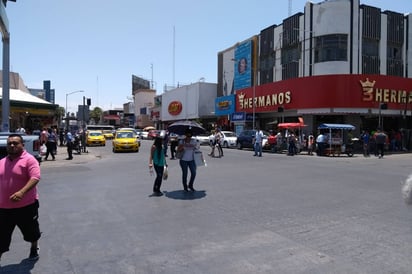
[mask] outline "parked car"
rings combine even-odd
[[[106,145],[106,141],[105,137],[101,131],[89,131],[87,132],[86,141],[86,145],[89,146],[104,146]]]
[[[209,145],[209,134],[207,133],[203,134],[201,134],[193,137],[199,142],[200,145]]]
[[[139,150],[139,142],[137,136],[134,132],[133,132],[129,130],[120,131],[122,130],[117,130],[115,136],[115,137],[112,142],[112,147],[113,145],[112,151],[115,153],[121,151],[129,151],[138,152]]]
[[[221,131],[222,135],[222,139],[220,141],[220,145],[225,148],[236,147],[237,145],[237,136],[235,132],[229,131]],[[212,146],[215,140],[215,135],[213,134],[209,136],[209,144]]]
[[[221,131],[223,137],[220,142],[221,146],[225,148],[234,147],[236,147],[237,143],[237,136],[235,132],[229,131]]]
[[[24,146],[26,151],[31,154],[37,159],[40,164],[42,160],[42,158],[40,154],[40,148],[41,144],[40,143],[39,136],[37,135],[31,135],[21,134],[23,138],[24,142]],[[7,140],[8,136],[12,133],[9,132],[0,132],[0,159],[7,156]]]
[[[238,137],[237,136],[236,146],[238,149],[247,148],[253,148],[254,146],[253,140],[254,140],[256,134],[256,130],[245,130],[240,133]],[[265,131],[262,130],[263,134],[262,147],[264,149],[269,149],[268,139],[269,133]]]

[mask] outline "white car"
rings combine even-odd
[[[143,131],[140,133],[140,137],[143,139],[148,139],[148,131]]]
[[[236,147],[237,137],[236,133],[231,131],[221,131],[223,137],[220,141],[220,145],[225,148]],[[215,139],[215,137],[213,134],[209,136],[209,141],[210,145],[212,145]]]
[[[200,145],[209,145],[209,139],[208,134],[200,134],[202,135],[194,136],[194,140],[195,138],[197,142],[198,141]]]
[[[229,131],[221,131],[223,137],[220,142],[221,146],[225,148],[234,147],[236,147],[237,136],[235,132]]]

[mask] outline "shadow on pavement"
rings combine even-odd
[[[24,259],[18,264],[14,264],[3,266],[0,265],[0,273],[3,274],[9,273],[12,274],[30,274],[32,269],[33,269],[35,264],[38,261],[36,260]]]
[[[185,200],[192,200],[204,198],[206,195],[206,191],[204,190],[196,190],[195,192],[189,191],[191,192],[186,192],[182,190],[177,190],[169,192],[165,191],[164,192],[165,196],[172,199]]]

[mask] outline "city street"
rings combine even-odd
[[[224,149],[224,158],[209,158],[210,147],[201,146],[208,167],[198,167],[195,185],[196,192],[183,193],[178,160],[169,160],[169,179],[162,184],[163,197],[151,197],[154,177],[150,176],[148,166],[148,150],[153,141],[143,140],[139,153],[112,153],[110,141],[105,147],[88,148],[89,154],[74,155],[74,161],[67,161],[65,148],[60,147],[56,161],[42,162],[42,179],[39,184],[40,200],[40,225],[43,233],[40,242],[40,259],[35,263],[28,261],[29,244],[23,241],[20,231],[16,228],[9,253],[2,254],[0,273],[64,274],[69,273],[211,273],[215,274],[242,273],[412,273],[412,206],[405,205],[401,196],[401,183],[411,172],[411,154],[386,155],[383,159],[358,155],[351,157],[323,157],[304,155],[290,156],[266,153],[261,157],[254,157],[251,150]]]

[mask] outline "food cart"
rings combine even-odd
[[[328,146],[325,150],[325,154],[328,156],[336,156],[334,155],[340,156],[340,154],[344,153],[351,157],[353,156],[353,151],[344,141],[347,136],[347,132],[350,131],[355,130],[355,126],[348,124],[335,124],[325,123],[318,126],[318,130],[320,130],[328,132]]]
[[[290,132],[294,132],[296,135],[295,137],[297,138],[296,147],[297,151],[295,152],[299,153],[302,149],[304,146],[304,139],[302,131],[302,128],[308,126],[304,124],[303,119],[304,118],[299,117],[299,122],[281,123],[278,124],[277,127],[280,130],[285,130],[285,136],[283,137],[287,138],[289,136]]]

